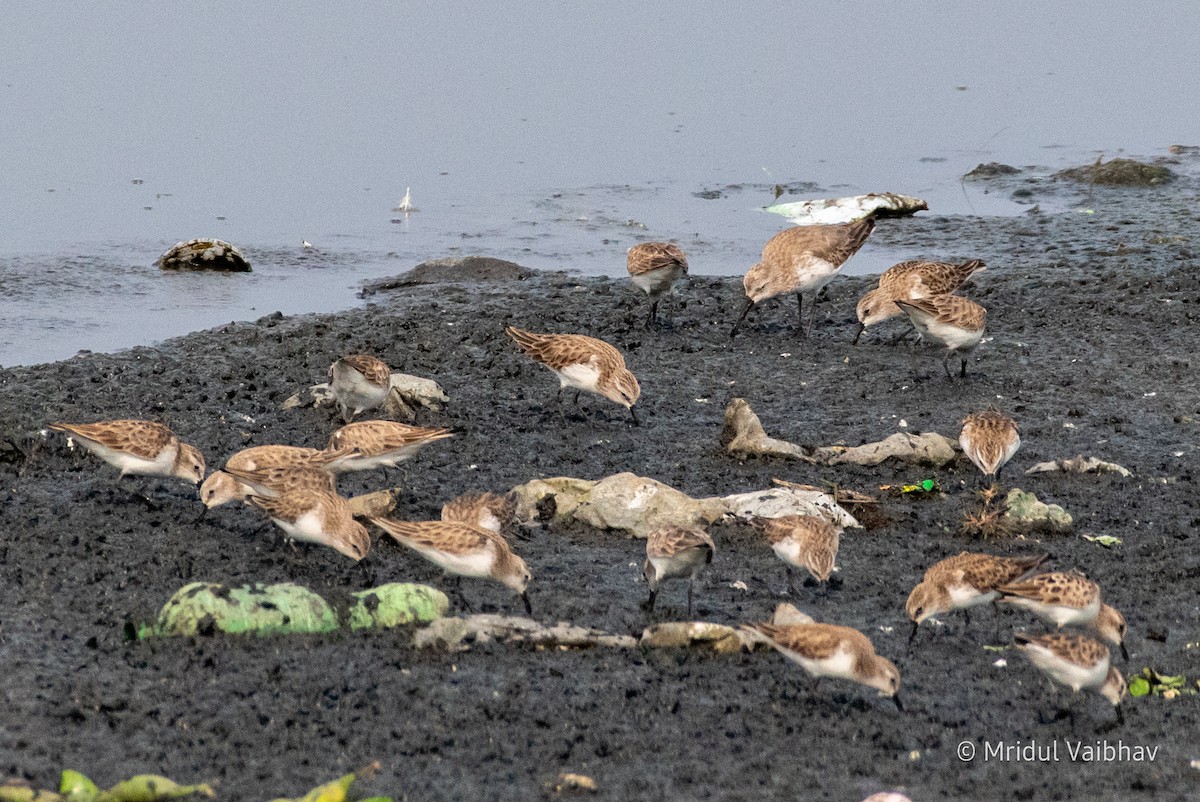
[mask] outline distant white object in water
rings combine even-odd
[[[302,248],[306,250],[313,249],[313,245],[306,240],[302,240]]]
[[[766,207],[765,211],[782,215],[796,225],[822,225],[848,223],[873,215],[877,217],[906,216],[928,208],[927,202],[919,198],[892,193],[871,194],[833,199],[821,199],[778,204]]]
[[[406,214],[417,211],[417,208],[413,205],[411,195],[411,189],[406,186],[406,192],[404,196],[392,211],[397,212],[402,212]]]

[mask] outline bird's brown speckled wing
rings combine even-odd
[[[450,429],[417,427],[390,421],[370,420],[348,424],[335,431],[328,440],[327,452],[360,450],[363,456],[374,456],[393,450],[420,443],[426,443],[454,436]]]
[[[629,249],[627,256],[627,268],[630,275],[638,275],[665,268],[677,267],[686,275],[688,271],[688,263],[685,255],[679,247],[673,244],[657,242],[648,242],[636,245]]]
[[[376,357],[364,354],[352,354],[341,357],[340,361],[361,373],[372,384],[378,387],[387,387],[390,382],[390,370],[387,364]]]
[[[515,521],[518,499],[515,493],[501,495],[489,492],[464,494],[444,504],[441,511],[441,521],[458,522],[478,526],[482,512],[486,510],[499,521],[502,527]]]
[[[665,525],[651,532],[647,540],[647,556],[668,558],[692,548],[707,548],[709,562],[717,549],[710,535],[701,529],[674,525]]]
[[[495,533],[464,523],[440,521],[411,522],[372,517],[367,519],[393,538],[405,545],[436,550],[453,555],[468,555],[497,544],[507,550],[507,543]]]
[[[862,247],[875,226],[874,218],[870,217],[852,223],[833,225],[798,226],[778,233],[767,242],[763,249],[762,262],[791,264],[803,254],[808,254],[838,267],[842,265]]]
[[[1036,645],[1047,649],[1063,659],[1080,666],[1090,667],[1110,658],[1109,648],[1104,644],[1090,637],[1071,633],[1052,633],[1035,636],[1030,636],[1018,633],[1013,637],[1019,645]]]
[[[841,648],[849,649],[856,654],[867,653],[874,653],[874,647],[862,633],[852,628],[829,624],[810,624],[778,625],[762,623],[750,625],[757,631],[765,635],[778,645],[803,657],[816,660],[830,657]]]
[[[254,486],[263,486],[279,492],[289,491],[298,489],[336,492],[335,479],[331,474],[321,469],[299,466],[267,466],[253,471],[227,467],[226,472],[246,484]]]
[[[1003,595],[1023,598],[1058,606],[1085,607],[1100,595],[1100,588],[1096,583],[1080,575],[1062,572],[1051,572],[1034,576],[1024,580],[1008,583],[998,588]]]
[[[1016,580],[1040,566],[1050,555],[1044,554],[1015,558],[965,552],[942,563],[947,566],[947,576],[955,571],[962,581],[980,590],[992,590]]]
[[[48,425],[52,429],[65,432],[81,439],[92,441],[112,450],[127,453],[140,458],[150,460],[157,458],[163,449],[178,445],[178,438],[167,426],[156,422],[139,420],[113,420],[87,424],[74,424],[58,422]]]
[[[615,347],[601,340],[583,335],[567,334],[546,334],[529,332],[509,326],[504,330],[523,351],[535,360],[554,370],[561,370],[571,365],[591,363],[593,359],[602,373],[607,373],[617,367],[625,368],[624,357]]]
[[[911,310],[937,320],[942,323],[955,326],[967,330],[976,331],[985,327],[987,311],[980,305],[960,296],[946,294],[911,300],[896,300],[897,305],[907,313]]]

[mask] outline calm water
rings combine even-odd
[[[1200,105],[1182,102],[1179,81],[1191,74],[1200,6],[1114,3],[913,4],[640,2],[573,3],[381,2],[338,7],[315,3],[91,4],[8,2],[0,38],[0,365],[63,359],[80,349],[111,350],[274,311],[324,311],[355,306],[354,288],[363,278],[398,273],[429,257],[484,252],[535,267],[620,275],[627,246],[646,237],[680,240],[698,273],[741,273],[785,220],[759,212],[777,182],[812,182],[813,191],[788,200],[890,190],[924,197],[938,214],[1012,214],[1021,208],[957,179],[982,160],[1058,168],[1124,152],[1148,157],[1200,137]],[[249,276],[166,275],[153,268],[153,260],[175,241],[200,236],[227,238],[247,250],[257,271]],[[853,263],[857,271],[878,271],[902,256],[868,245]],[[406,218],[391,210],[410,185],[419,211]],[[700,200],[695,192],[741,184],[717,200]]]

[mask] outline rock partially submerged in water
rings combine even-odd
[[[968,173],[964,175],[964,179],[971,180],[987,179],[997,177],[1017,174],[1021,172],[1018,168],[1013,167],[1009,165],[996,162],[986,163],[982,163],[978,165]]]
[[[536,275],[536,271],[506,260],[480,256],[466,256],[435,259],[421,263],[406,273],[396,276],[374,280],[364,284],[359,297],[367,297],[379,292],[417,285],[457,282],[508,281],[524,280]]]
[[[766,206],[765,211],[782,215],[796,225],[821,225],[847,223],[870,216],[881,217],[908,216],[929,208],[927,202],[919,198],[893,193],[873,193],[864,195],[841,198],[803,201]]]
[[[251,272],[251,265],[238,248],[227,242],[214,239],[195,239],[178,243],[158,258],[156,265],[162,269],[204,270],[230,272]]]
[[[517,517],[523,521],[551,518],[556,521],[575,520],[600,529],[623,531],[633,537],[644,538],[655,529],[666,524],[705,527],[726,516],[745,520],[801,514],[817,515],[842,528],[860,526],[854,517],[823,492],[780,487],[722,497],[694,498],[658,481],[626,472],[593,481],[569,477],[537,479],[512,489],[518,498]]]
[[[1174,173],[1164,165],[1140,162],[1132,159],[1118,158],[1103,163],[1098,161],[1094,164],[1065,169],[1054,174],[1054,179],[1064,179],[1083,183],[1114,186],[1154,186],[1166,183],[1174,178]]]

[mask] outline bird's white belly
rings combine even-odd
[[[556,372],[559,378],[562,387],[569,387],[592,392],[596,391],[600,374],[599,369],[591,364],[580,363],[574,365],[570,365]]]
[[[494,555],[490,549],[483,550],[461,555],[455,555],[431,549],[415,547],[413,548],[426,559],[437,565],[448,573],[455,575],[478,578],[490,577],[495,560]]]
[[[947,587],[952,605],[956,609],[966,608],[988,603],[998,598],[999,593],[992,591],[982,593],[971,585],[962,584]]]
[[[674,284],[682,275],[682,270],[678,267],[666,267],[647,272],[630,276],[632,283],[648,295],[656,296],[671,290]]]
[[[77,439],[76,441],[108,463],[119,469],[122,475],[131,474],[157,476],[169,476],[173,468],[178,448],[164,448],[155,459],[147,459],[109,448],[101,444],[89,440]]]
[[[924,334],[928,333],[931,337],[941,342],[953,350],[969,350],[975,347],[980,341],[983,335],[983,330],[975,331],[970,331],[951,325],[934,320],[929,320],[925,328],[918,326]]]
[[[829,262],[821,259],[810,258],[796,265],[794,281],[796,286],[794,292],[813,294],[819,293],[837,274],[840,269]]]
[[[773,551],[779,558],[785,562],[798,567],[802,565],[802,561],[800,545],[797,541],[791,538],[786,538],[772,545]]]
[[[827,676],[836,678],[857,679],[854,670],[854,659],[851,653],[843,648],[840,648],[828,657],[820,659],[813,659],[798,657],[797,661],[809,674],[819,677]]]
[[[272,519],[288,537],[298,541],[314,543],[323,543],[328,539],[325,531],[324,520],[319,510],[314,509],[306,512],[301,515],[293,522],[277,518]]]
[[[1043,648],[1035,646],[1026,650],[1032,662],[1041,668],[1056,681],[1076,691],[1085,688],[1099,687],[1106,681],[1108,670],[1108,660],[1102,660],[1092,667],[1081,666],[1063,659]]]

